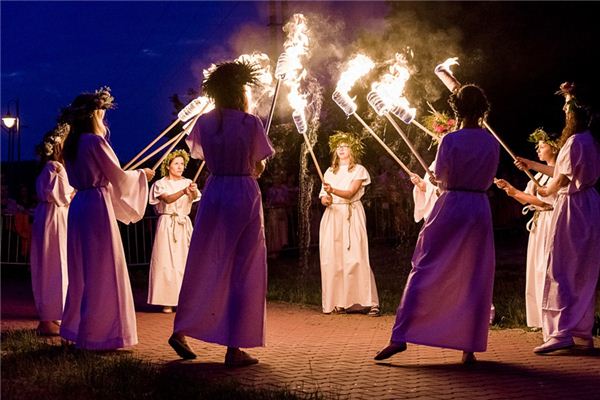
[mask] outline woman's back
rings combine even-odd
[[[235,109],[216,109],[199,118],[196,125],[187,141],[193,157],[205,159],[207,166],[213,175],[252,175],[256,163],[272,154],[271,146],[266,146],[263,125],[256,116]],[[202,147],[197,147],[199,142]]]

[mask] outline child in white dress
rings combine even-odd
[[[149,202],[154,207],[158,217],[150,265],[148,303],[156,305],[163,305],[163,312],[168,313],[173,312],[173,307],[177,305],[192,233],[192,224],[189,216],[192,204],[200,199],[200,194],[195,183],[191,180],[182,176],[189,159],[189,154],[184,150],[176,150],[168,155],[161,165],[161,173],[163,177],[155,182],[150,189]]]
[[[343,313],[349,309],[365,311],[372,316],[379,316],[379,300],[374,276],[369,263],[368,239],[366,229],[366,218],[364,209],[360,200],[364,193],[364,187],[371,183],[369,174],[365,168],[356,161],[362,150],[362,142],[348,133],[337,133],[329,138],[330,151],[333,153],[332,166],[325,171],[323,188],[320,193],[321,202],[326,208],[321,221],[319,235],[319,242],[322,285],[322,308],[324,313]]]

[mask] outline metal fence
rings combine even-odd
[[[398,240],[405,236],[414,234],[418,226],[411,222],[412,210],[404,204],[398,204],[392,203],[380,197],[365,197],[363,201],[367,218],[367,228],[370,242],[386,240]],[[2,215],[2,232],[0,261],[2,265],[20,265],[25,266],[29,264],[29,258],[31,227],[31,216],[24,213],[13,215]],[[149,265],[150,261],[156,226],[157,217],[153,215],[148,215],[139,222],[127,225],[118,224],[123,242],[126,259],[129,266],[138,266]],[[276,213],[286,215],[287,235],[286,246],[276,251],[291,251],[298,250],[299,245],[298,232],[298,210],[296,205],[288,207],[264,207],[266,236],[271,228],[268,220]],[[310,214],[311,246],[317,246],[319,226],[324,207],[315,202],[311,207]]]

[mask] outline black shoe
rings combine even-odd
[[[195,359],[197,356],[189,346],[184,339],[182,340],[173,334],[168,341],[169,344],[176,352],[182,359]]]

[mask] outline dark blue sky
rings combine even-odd
[[[12,99],[19,98],[23,124],[22,135],[22,159],[34,158],[33,147],[43,133],[52,127],[59,109],[70,102],[78,92],[93,90],[103,85],[111,86],[119,107],[109,114],[113,145],[121,158],[129,157],[172,120],[172,107],[167,98],[174,93],[185,93],[188,88],[199,86],[198,75],[193,73],[194,62],[213,61],[205,58],[214,45],[227,46],[226,39],[243,24],[249,22],[261,23],[258,4],[250,2],[231,2],[209,3],[176,2],[8,2],[2,1],[2,113],[6,113],[6,103]],[[6,140],[3,134],[2,158],[6,157]]]
[[[2,115],[6,113],[7,102],[19,98],[22,123],[22,159],[36,158],[33,149],[45,131],[52,128],[58,111],[82,91],[92,91],[103,85],[111,86],[119,108],[107,114],[112,132],[111,139],[118,156],[125,162],[171,122],[173,109],[168,99],[174,93],[185,94],[189,88],[198,88],[202,69],[212,63],[236,57],[241,51],[258,50],[269,53],[276,49],[270,41],[268,2],[56,2],[13,2],[1,1],[2,54],[1,67]],[[317,10],[328,14],[384,17],[387,7],[383,2],[319,3],[289,2],[288,12]],[[2,160],[7,158],[7,140],[4,132],[2,138]]]
[[[103,85],[111,86],[119,108],[108,113],[114,149],[125,162],[173,120],[173,108],[168,96],[199,87],[202,69],[211,63],[233,58],[244,52],[259,50],[277,57],[282,48],[272,44],[269,25],[269,2],[19,2],[1,1],[1,113],[5,114],[8,101],[19,98],[22,118],[22,159],[34,159],[33,149],[45,131],[52,128],[59,110],[82,91],[92,91]],[[332,31],[334,42],[315,50],[322,56],[345,61],[352,51],[353,36],[362,30],[369,32],[374,39],[369,43],[387,58],[408,43],[414,49],[421,69],[415,78],[423,87],[448,95],[431,71],[436,64],[449,56],[459,55],[462,64],[455,70],[462,82],[477,82],[485,88],[492,103],[491,124],[518,150],[531,151],[525,137],[536,127],[543,125],[556,131],[561,126],[560,99],[552,95],[562,81],[570,79],[583,83],[597,103],[599,86],[598,70],[589,57],[598,47],[600,31],[594,4],[582,2],[297,2],[288,2],[288,16],[295,12],[314,13],[329,19],[314,26],[320,35]],[[338,63],[325,64],[319,78],[339,74]],[[5,161],[7,154],[6,133],[2,133],[2,157]],[[426,112],[425,100],[436,99],[424,96],[414,98]],[[324,93],[324,100],[329,102],[330,93]],[[395,16],[384,21],[388,12]]]

